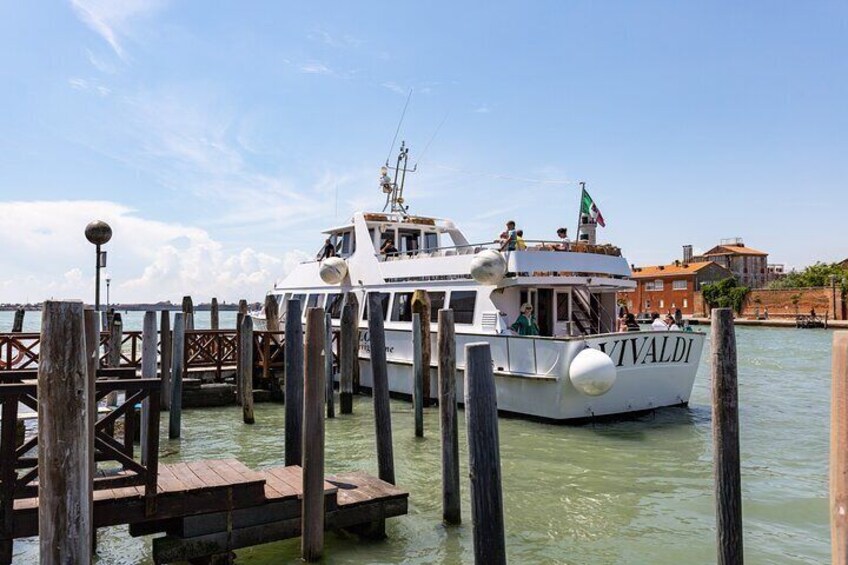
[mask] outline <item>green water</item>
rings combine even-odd
[[[568,427],[501,418],[500,431],[508,556],[511,563],[625,564],[715,563],[708,369],[709,352],[706,348],[689,409],[667,409],[635,421]],[[740,403],[745,558],[747,563],[822,563],[830,561],[827,497],[827,475],[831,332],[739,327]],[[389,520],[386,541],[366,543],[336,534],[328,534],[324,563],[472,563],[466,439],[461,428],[463,526],[446,528],[440,522],[440,470],[437,408],[426,411],[425,439],[414,439],[411,406],[403,402],[392,402],[395,461],[398,485],[410,491],[409,515]],[[189,411],[183,414],[183,441],[163,441],[164,461],[235,457],[256,468],[282,463],[283,406],[272,404],[256,405],[256,426],[243,425],[238,407]],[[371,398],[356,398],[355,415],[327,420],[327,473],[361,469],[377,474]],[[150,563],[150,538],[130,539],[125,527],[100,530],[99,563]],[[299,539],[238,551],[240,564],[299,563]],[[37,540],[18,540],[15,545],[15,562],[30,563],[37,559]]]

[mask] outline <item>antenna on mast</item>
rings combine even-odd
[[[390,148],[384,165],[388,166],[390,157],[392,152],[402,124],[413,90],[410,88],[407,98],[400,117]]]
[[[407,215],[408,205],[404,206],[403,192],[406,174],[416,172],[417,168],[417,163],[412,169],[408,168],[409,149],[405,145],[405,141],[402,141],[400,149],[395,167],[389,167],[388,163],[381,168],[380,184],[383,191],[387,196],[386,204],[384,205],[383,212],[390,207],[390,211]],[[394,171],[394,180],[389,174],[390,169]]]

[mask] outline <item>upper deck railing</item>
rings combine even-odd
[[[460,255],[473,255],[485,249],[500,250],[504,245],[500,242],[486,242],[481,243],[453,246],[447,246],[391,253],[374,253],[382,261],[453,256]],[[525,240],[526,250],[503,251],[507,253],[526,252],[560,252],[585,253],[621,257],[621,248],[608,244],[590,244],[578,242],[567,242],[540,240]]]

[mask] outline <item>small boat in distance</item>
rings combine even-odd
[[[704,334],[678,331],[649,331],[617,333],[617,292],[634,288],[630,268],[617,246],[596,243],[597,216],[583,212],[576,241],[570,243],[526,240],[526,249],[507,249],[495,242],[471,243],[452,220],[410,214],[403,193],[409,151],[403,145],[395,167],[383,167],[380,182],[387,203],[381,212],[356,212],[348,222],[323,231],[332,248],[324,259],[301,263],[271,291],[285,313],[285,300],[300,299],[304,313],[308,307],[323,306],[338,326],[345,293],[355,293],[360,307],[360,384],[370,388],[372,379],[366,303],[369,293],[376,293],[382,305],[390,392],[403,395],[412,394],[412,299],[415,289],[427,290],[430,299],[432,352],[436,351],[438,309],[449,308],[454,312],[457,346],[457,398],[463,399],[464,344],[485,341],[491,345],[499,411],[546,421],[576,421],[604,416],[617,416],[688,403],[702,352]],[[533,307],[540,335],[521,336],[509,329],[525,303]],[[434,353],[430,370],[430,398],[437,398],[436,357]]]

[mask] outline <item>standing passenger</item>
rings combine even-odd
[[[515,229],[516,225],[514,221],[511,220],[506,223],[506,229],[500,236],[499,242],[501,243],[500,251],[514,251],[516,248],[516,241],[517,235]]]
[[[539,335],[539,329],[535,318],[532,313],[533,309],[532,304],[526,303],[521,306],[520,315],[512,325],[511,329],[522,336],[532,336]]]
[[[523,237],[523,230],[516,230],[516,250],[526,250],[527,246],[525,241]]]

